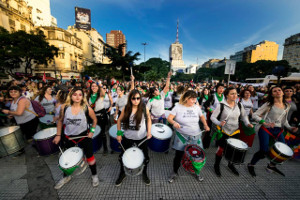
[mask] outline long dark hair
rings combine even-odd
[[[88,103],[91,96],[93,93],[92,89],[92,85],[95,84],[97,85],[98,89],[96,93],[98,94],[95,103],[100,97],[100,92],[101,92],[100,88],[98,84],[94,82],[93,81],[90,85],[89,90],[87,97],[87,99]]]
[[[208,94],[206,95],[210,96],[210,92],[209,88],[205,87],[202,91],[200,97],[200,98],[204,98],[204,91],[207,90],[208,90]]]
[[[155,92],[157,88],[155,87],[151,87],[149,90],[148,97],[149,95],[149,99],[152,99],[154,96],[154,92]]]
[[[272,96],[272,92],[274,88],[280,88],[282,91],[283,92],[282,88],[278,86],[273,86],[275,87],[271,87],[269,90],[267,98],[267,103],[268,101],[269,106],[273,106],[274,104],[274,97]],[[288,105],[283,95],[282,102],[283,103],[285,104],[286,107]]]
[[[128,129],[129,129],[129,122],[132,111],[132,107],[133,107],[131,100],[132,97],[136,97],[135,96],[137,93],[140,97],[140,102],[138,106],[137,110],[134,116],[134,120],[136,123],[136,125],[135,130],[139,130],[140,125],[144,111],[143,112],[144,106],[144,105],[142,101],[141,100],[141,95],[139,91],[135,89],[131,91],[128,96],[128,100],[124,110],[124,116],[122,120],[123,126],[125,130]]]
[[[39,96],[39,99],[38,99],[40,103],[42,101],[45,95],[47,89],[52,87],[48,85],[46,87],[45,85],[41,92]]]

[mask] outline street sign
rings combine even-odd
[[[233,75],[235,74],[236,61],[232,60],[227,60],[226,63],[225,70],[224,74],[228,74]]]

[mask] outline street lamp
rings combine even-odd
[[[146,45],[148,45],[148,43],[144,42],[145,43],[141,43],[144,47],[144,61],[145,63],[146,55]]]

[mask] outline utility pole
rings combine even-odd
[[[144,63],[146,59],[146,45],[148,45],[148,43],[144,42],[145,43],[141,43],[144,47]]]

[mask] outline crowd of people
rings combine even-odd
[[[217,147],[217,151],[215,157],[214,170],[217,176],[221,177],[220,163],[226,149],[228,139],[232,138],[242,140],[251,148],[254,139],[259,140],[259,148],[247,165],[249,173],[255,178],[255,167],[256,163],[267,156],[271,146],[270,142],[286,142],[286,134],[292,135],[299,140],[300,100],[300,85],[287,86],[254,87],[250,85],[237,85],[216,83],[171,82],[171,71],[166,78],[158,82],[136,81],[131,74],[130,81],[118,81],[113,78],[108,80],[97,78],[93,79],[84,77],[80,80],[72,79],[64,83],[57,81],[46,83],[33,81],[27,78],[20,80],[14,80],[7,84],[1,85],[0,97],[1,113],[0,126],[10,126],[15,124],[19,126],[24,137],[31,143],[33,135],[38,131],[39,118],[32,105],[33,100],[39,102],[47,114],[53,115],[53,122],[57,127],[57,134],[52,142],[66,148],[80,144],[92,174],[92,185],[95,187],[99,185],[99,179],[97,173],[96,161],[93,151],[92,137],[95,132],[96,125],[101,127],[99,138],[103,144],[103,156],[108,155],[107,131],[113,124],[117,124],[117,141],[122,145],[122,150],[119,156],[120,173],[115,183],[116,187],[121,185],[126,176],[122,159],[125,150],[136,144],[142,143],[139,147],[144,155],[142,176],[146,185],[152,184],[147,174],[147,168],[150,161],[147,141],[152,137],[151,130],[152,124],[159,123],[168,124],[174,132],[173,148],[175,152],[172,172],[168,180],[171,184],[177,177],[186,144],[196,144],[203,149],[208,149],[214,142]],[[71,176],[64,173],[62,178],[54,187],[58,189],[71,180]],[[270,172],[274,172],[284,175],[284,173],[276,167],[276,163],[271,160],[267,167]],[[240,175],[233,162],[228,161],[228,167],[236,176]],[[196,178],[200,182],[204,179],[201,175],[197,174]],[[297,148],[297,144],[293,143],[292,148]],[[75,135],[77,139],[72,139]]]

